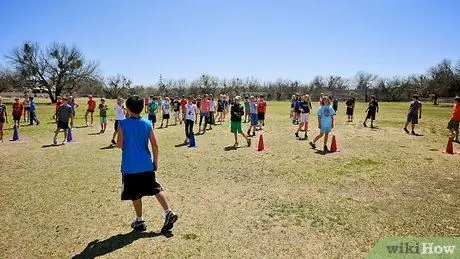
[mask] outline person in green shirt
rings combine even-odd
[[[108,107],[105,103],[105,98],[101,98],[101,102],[98,107],[100,113],[100,117],[101,131],[98,133],[100,134],[104,133],[106,129],[107,125],[107,113]]]
[[[154,125],[156,122],[156,114],[158,110],[158,98],[155,96],[150,96],[150,101],[148,105],[148,109],[149,113],[148,116],[148,120],[151,121],[152,125],[152,129],[154,129]]]
[[[244,106],[245,112],[244,117],[244,121],[243,123],[249,122],[251,120],[248,120],[250,111],[249,110],[249,98],[250,97],[246,96],[244,98]]]

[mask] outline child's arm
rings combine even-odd
[[[376,103],[376,111],[378,114],[379,110],[379,105],[380,104]]]
[[[321,117],[322,116],[318,115],[318,126],[320,130],[321,128]]]
[[[155,170],[156,172],[158,169],[158,146],[152,127],[152,130],[150,132],[150,140],[152,149],[153,157],[153,162]]]
[[[118,131],[117,140],[117,145],[116,143],[117,148],[123,149],[123,142],[124,140],[123,131],[120,125],[118,125],[117,133]]]
[[[332,122],[331,127],[333,130],[334,126],[334,116],[330,117],[332,118]]]
[[[421,119],[422,115],[422,104],[420,103],[419,115],[419,119]]]

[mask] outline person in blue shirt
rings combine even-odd
[[[34,99],[34,97],[29,97],[29,123],[30,121],[29,125],[33,125],[33,122],[35,122],[37,126],[38,124],[39,126],[40,122],[37,117],[36,114],[36,107]]]
[[[154,132],[153,133],[152,123],[140,116],[144,108],[144,101],[139,95],[129,96],[126,102],[127,112],[129,116],[124,120],[120,121],[118,127],[117,147],[122,149],[121,174],[122,172],[122,189],[121,200],[132,200],[136,215],[136,219],[132,222],[131,227],[135,230],[144,231],[148,228],[142,216],[142,196],[155,196],[158,201],[165,211],[165,221],[161,231],[163,233],[169,232],[179,217],[171,210],[167,199],[161,186],[156,180],[155,173],[158,169],[158,147]],[[150,141],[152,152],[147,148]]]
[[[334,117],[335,113],[333,108],[332,108],[330,104],[330,100],[328,96],[324,96],[321,101],[321,106],[319,107],[317,111],[319,128],[321,133],[317,136],[315,138],[312,142],[310,142],[311,147],[314,149],[316,148],[316,142],[321,138],[324,136],[324,152],[329,152],[328,148],[327,147],[328,136],[334,126]]]

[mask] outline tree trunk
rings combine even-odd
[[[47,92],[51,101],[52,104],[53,102],[53,104],[57,102],[57,100],[55,99],[58,99],[54,96],[53,95],[53,94],[50,87],[47,87]]]

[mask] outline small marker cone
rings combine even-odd
[[[13,127],[14,129],[12,141],[18,141],[19,139],[19,131],[16,125]]]
[[[67,142],[72,142],[73,140],[72,133],[71,129],[68,129],[67,136]]]
[[[333,135],[332,138],[331,146],[330,148],[330,152],[338,152],[336,140],[335,135]]]
[[[453,137],[449,137],[448,142],[446,149],[445,153],[446,152],[448,154],[454,154],[453,145]]]
[[[194,134],[192,131],[190,134],[189,144],[188,147],[191,148],[197,147]]]
[[[257,151],[263,151],[264,149],[264,143],[263,136],[262,133],[259,137],[259,140],[258,147]]]

